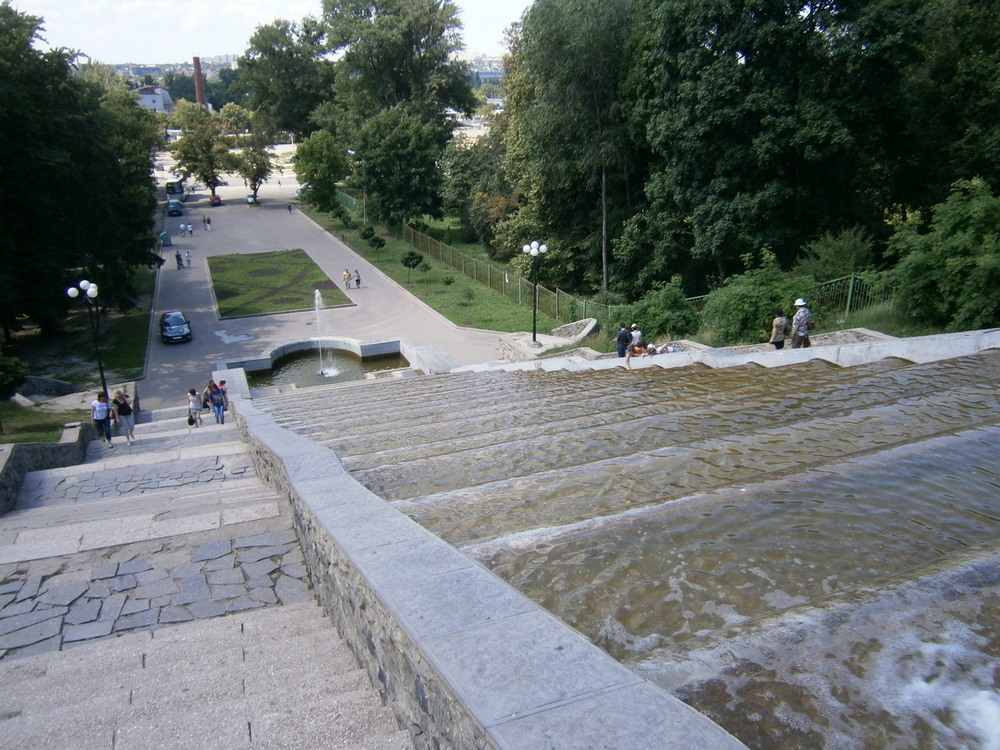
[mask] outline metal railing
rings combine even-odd
[[[528,307],[532,306],[532,285],[530,280],[512,273],[507,269],[471,255],[405,225],[401,230],[391,230],[394,235],[420,252],[430,256],[509,299]],[[842,312],[846,315],[892,301],[892,290],[878,287],[859,275],[851,275],[820,284],[805,292],[812,305],[825,313]],[[604,304],[580,298],[558,289],[552,290],[538,285],[538,311],[562,323],[590,317],[611,319],[619,306]],[[347,193],[338,190],[338,197],[345,206],[356,213],[359,208],[359,201]],[[708,294],[687,299],[700,315]]]

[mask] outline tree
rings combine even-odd
[[[449,107],[468,114],[474,110],[476,103],[467,66],[453,57],[461,48],[457,10],[453,2],[438,0],[324,0],[322,19],[330,52],[340,56],[337,62],[337,92],[351,119],[357,120],[369,114],[407,104],[419,106],[427,117],[436,118]]]
[[[587,258],[584,267],[600,259],[600,289],[607,292],[611,236],[618,233],[629,212],[627,183],[631,176],[630,148],[620,100],[620,89],[625,73],[633,0],[537,0],[526,13],[505,81],[510,122],[506,134],[508,174],[517,175],[516,187],[530,201],[538,204],[539,233],[559,236],[564,253],[572,251]]]
[[[246,105],[257,113],[265,127],[272,130],[286,130],[301,136],[309,133],[316,128],[310,121],[310,115],[319,105],[333,97],[334,64],[324,57],[324,29],[312,19],[306,18],[299,24],[285,20],[276,20],[272,23],[258,27],[249,42],[248,50],[238,59],[239,77],[232,87],[245,96]]]
[[[424,260],[423,255],[415,251],[411,250],[401,257],[401,262],[407,269],[407,284],[410,280],[410,271],[420,266]]]
[[[351,172],[346,149],[329,131],[322,129],[314,132],[305,138],[298,146],[294,159],[294,166],[298,180],[301,185],[300,200],[326,213],[339,213],[341,205],[337,197],[337,186]]]
[[[236,172],[246,180],[255,201],[260,187],[273,174],[276,164],[276,155],[270,150],[271,145],[270,140],[263,132],[255,130],[236,138],[235,165]]]
[[[230,153],[228,141],[222,132],[222,124],[218,116],[210,113],[202,106],[182,100],[177,105],[174,111],[174,118],[182,130],[182,134],[174,146],[175,156],[178,167],[178,172],[186,177],[195,177],[206,185],[214,196],[224,173],[234,171],[239,167],[236,158]]]
[[[359,156],[354,181],[366,195],[375,219],[396,224],[426,214],[440,216],[440,158],[454,126],[445,114],[449,108],[469,114],[476,106],[467,67],[453,57],[461,47],[456,6],[440,0],[344,0],[324,0],[322,20],[328,51],[335,58],[337,97],[333,106],[323,106],[316,114]]]
[[[1000,198],[995,197],[983,179],[957,182],[947,200],[933,208],[929,231],[922,232],[917,221],[911,221],[899,227],[890,242],[890,250],[901,257],[894,273],[898,281],[895,302],[916,321],[957,331],[1000,326]]]
[[[405,104],[379,112],[368,119],[357,136],[356,152],[362,157],[356,167],[356,180],[366,192],[367,211],[375,220],[391,224],[401,224],[411,219],[427,215],[438,218],[442,215],[440,190],[442,177],[439,167],[439,159],[445,144],[445,134],[435,122],[428,122],[414,109]]]
[[[139,107],[124,85],[99,65],[72,76],[72,54],[65,50],[39,52],[35,47],[42,19],[15,11],[8,3],[0,4],[0,145],[5,158],[0,174],[0,189],[8,199],[0,210],[0,279],[8,289],[0,303],[0,323],[8,340],[26,314],[48,332],[59,327],[69,303],[64,291],[70,280],[85,276],[102,286],[101,303],[128,307],[136,296],[130,277],[137,266],[146,264],[152,241],[152,162],[150,153],[158,141],[153,118]],[[43,282],[25,283],[26,273]]]

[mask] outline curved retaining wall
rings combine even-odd
[[[277,426],[271,417],[230,389],[232,410],[254,460],[258,475],[285,496],[292,505],[301,542],[318,597],[404,727],[410,727],[418,748],[505,748],[529,750],[548,748],[739,748],[744,747],[714,723],[632,672],[546,611],[364,488],[348,475],[333,451]]]

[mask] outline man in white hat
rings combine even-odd
[[[802,298],[798,298],[794,303],[797,309],[792,321],[791,329],[792,329],[790,348],[794,349],[799,348],[807,348],[811,346],[809,335],[812,325],[811,313],[807,306],[806,301]]]

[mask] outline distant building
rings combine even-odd
[[[173,108],[173,103],[169,92],[164,88],[157,86],[145,86],[136,90],[139,105],[155,112],[161,112],[169,114]]]

